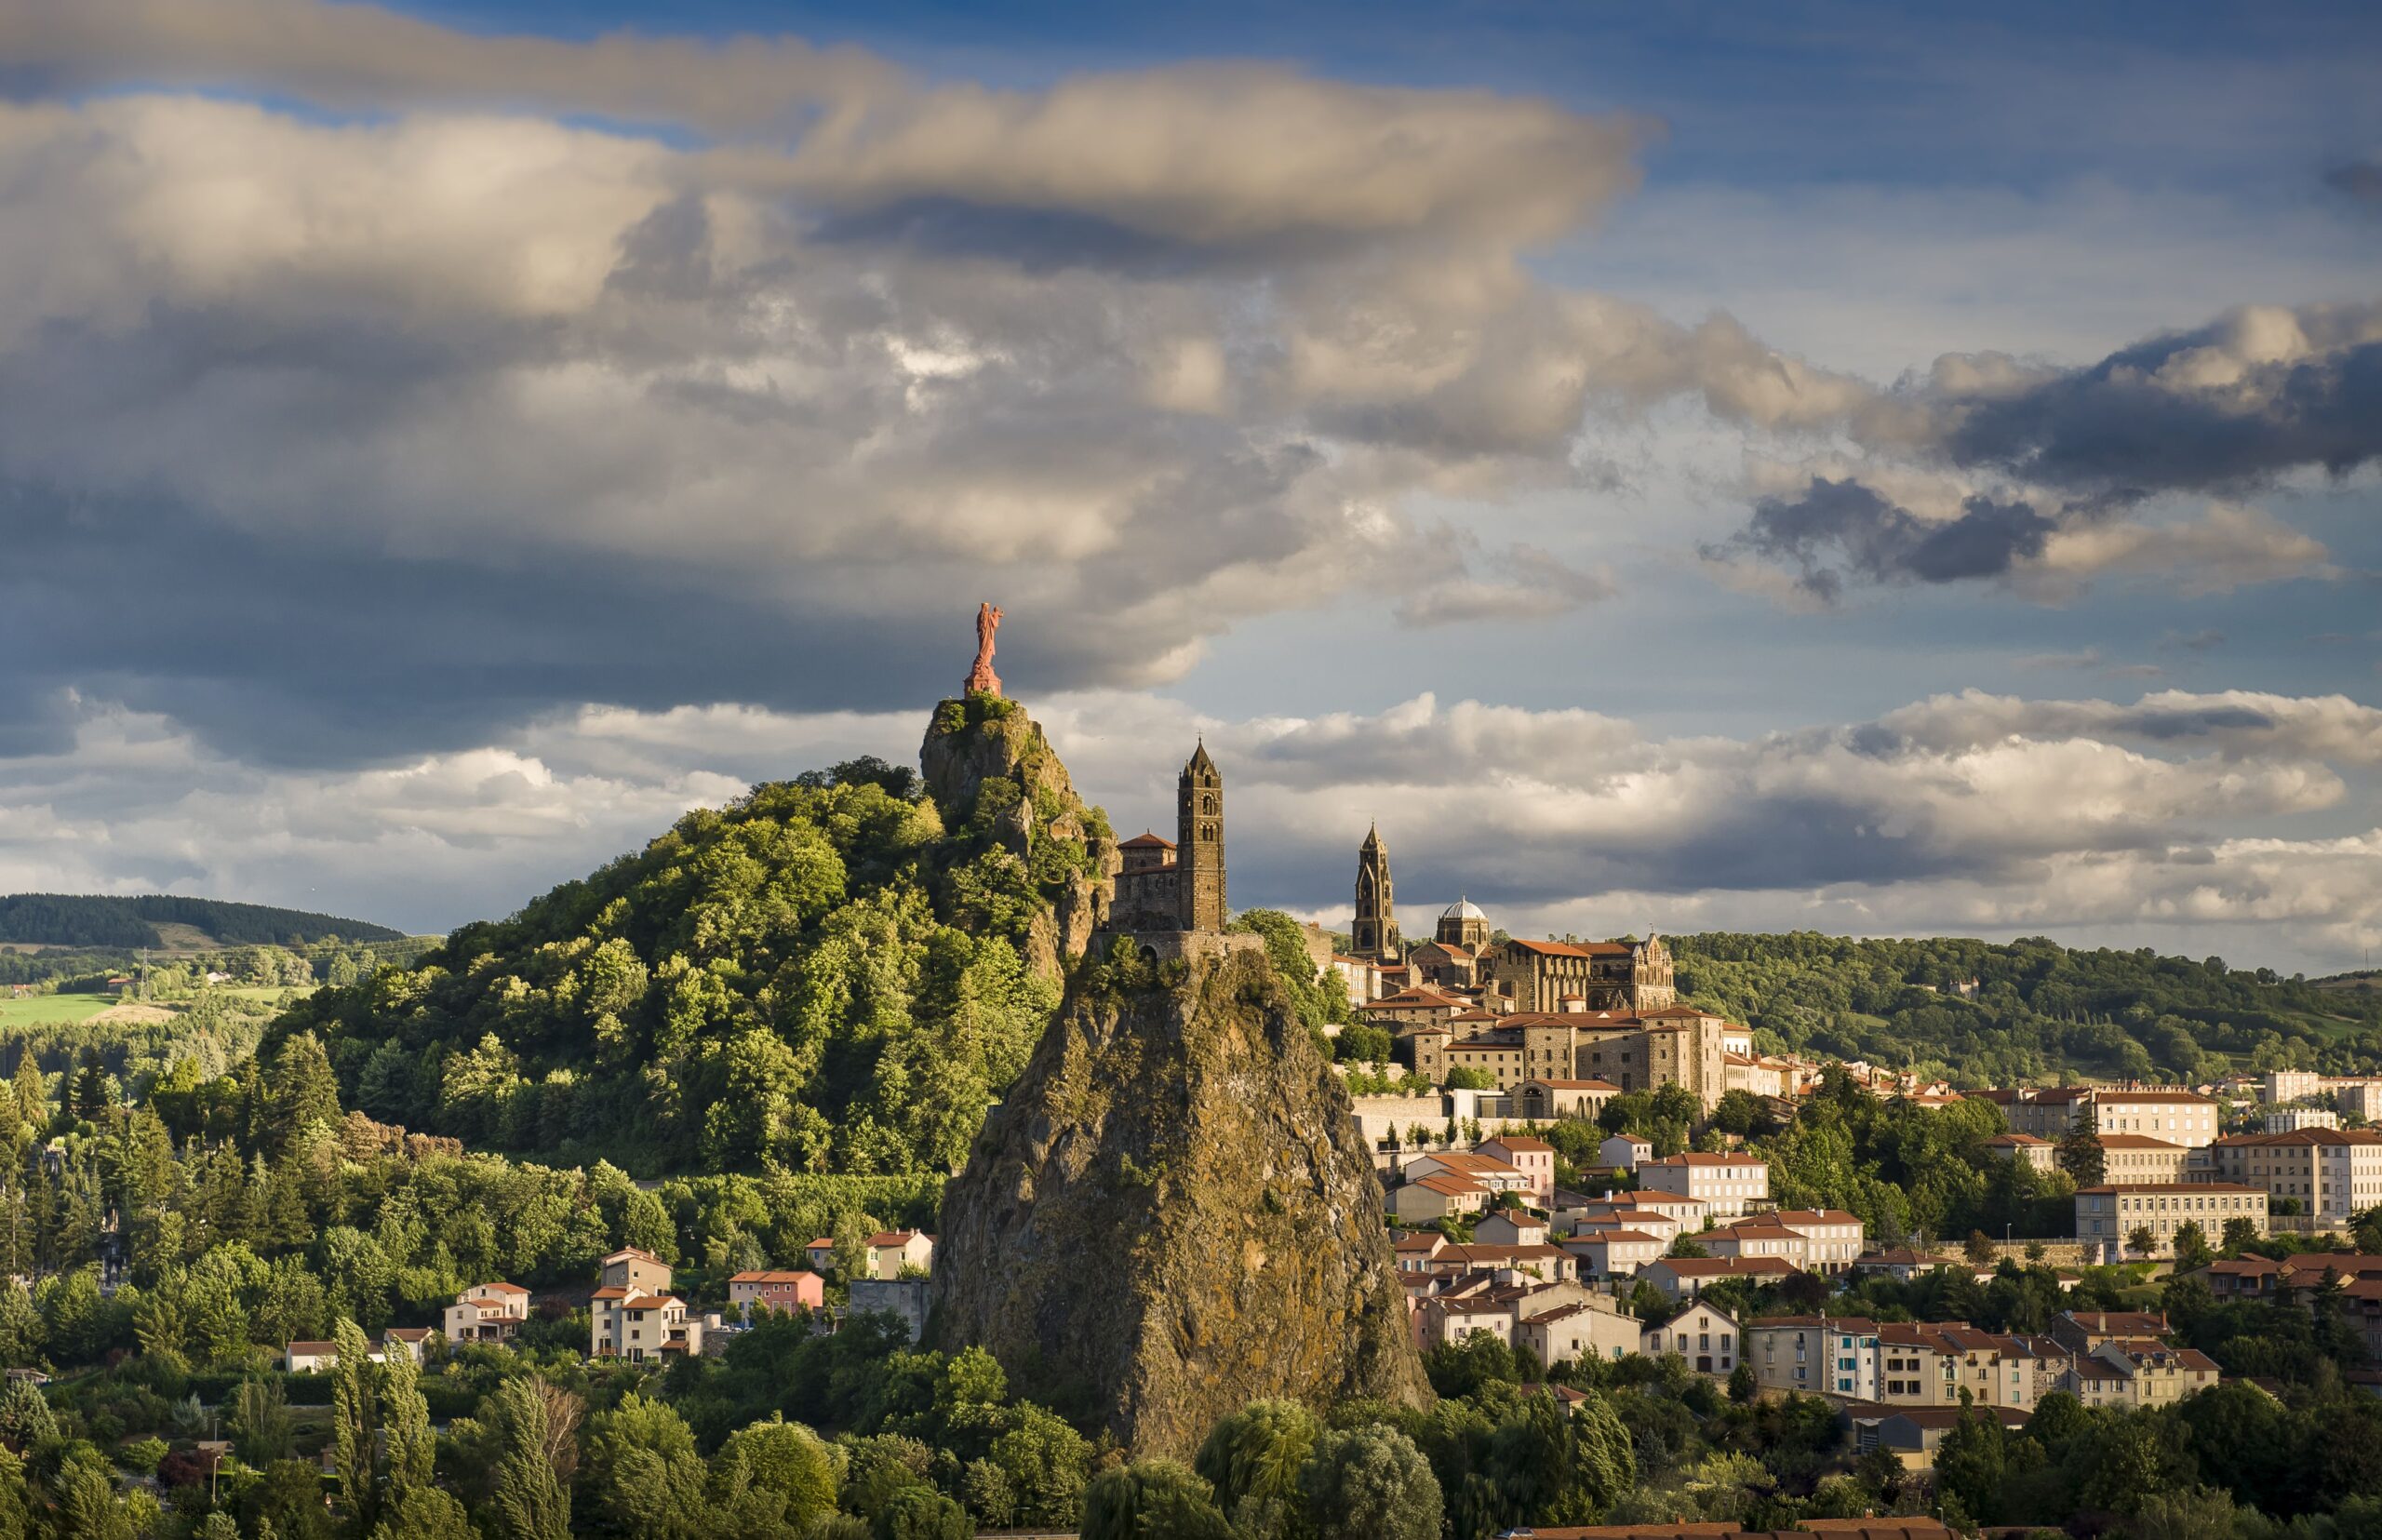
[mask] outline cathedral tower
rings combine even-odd
[[[1180,928],[1186,931],[1218,932],[1225,929],[1226,901],[1221,775],[1201,743],[1181,773],[1178,788],[1177,909]]]
[[[1355,889],[1355,915],[1351,943],[1354,956],[1388,961],[1400,960],[1399,935],[1394,914],[1392,879],[1387,855],[1376,826],[1372,827],[1359,851],[1359,864]]]

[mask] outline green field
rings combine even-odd
[[[77,1023],[86,1020],[116,1002],[115,997],[87,994],[55,994],[20,998],[0,998],[0,1031],[31,1026]]]

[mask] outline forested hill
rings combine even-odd
[[[1861,940],[1797,931],[1786,934],[1703,933],[1671,938],[1681,989],[1695,1001],[1755,1026],[1763,1046],[1923,1069],[1963,1086],[2092,1077],[2201,1081],[2232,1070],[2304,1067],[2344,1073],[2382,1069],[2382,993],[2320,988],[2305,981],[2148,951],[2073,950],[2037,937],[2002,945],[1961,939]],[[1957,991],[1969,979],[1978,985],[1972,999]]]
[[[602,1158],[643,1171],[810,1171],[877,1176],[949,1171],[963,1159],[994,1095],[1018,1074],[1057,1005],[1053,914],[1080,910],[1105,821],[1078,802],[1038,729],[1008,701],[977,696],[939,713],[929,743],[941,775],[931,795],[916,772],[869,759],[759,787],[727,809],[693,810],[644,850],[540,897],[506,921],[468,925],[410,969],[386,969],[355,987],[320,990],[274,1024],[274,1041],[311,1029],[328,1046],[344,1105],[409,1129],[566,1160]]]
[[[382,926],[320,914],[240,903],[165,895],[129,897],[29,893],[0,896],[0,942],[74,948],[126,950],[176,945],[182,939],[197,945],[303,945],[332,937],[348,942],[401,940],[402,932]]]

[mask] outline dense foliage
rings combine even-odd
[[[1085,862],[1083,842],[1036,836],[1021,856],[999,834],[1019,796],[1015,782],[992,779],[951,829],[910,773],[866,761],[794,782],[762,786],[727,809],[692,811],[645,850],[548,893],[508,920],[466,926],[410,970],[386,970],[355,988],[325,990],[291,1011],[275,1036],[312,1030],[327,1043],[345,1099],[372,1117],[497,1148],[577,1158],[582,1151],[640,1169],[904,1174],[955,1170],[997,1093],[1016,1076],[1056,1005],[1056,985],[1023,961],[1031,928],[1048,916],[1048,891]]]
[[[301,945],[328,938],[386,942],[402,939],[402,932],[385,927],[319,914],[248,904],[164,895],[125,897],[27,893],[0,896],[0,942],[86,948],[127,949],[166,945],[158,925],[185,926],[203,933],[218,945],[262,944]]]
[[[1920,1068],[1965,1088],[2102,1076],[2198,1082],[2232,1069],[2315,1068],[2330,1073],[2370,1072],[2382,1065],[2382,994],[2316,987],[2303,980],[2142,951],[2073,950],[2036,937],[2003,945],[1959,939],[1866,940],[1796,932],[1774,935],[1712,933],[1671,937],[1680,987],[1693,1000],[1756,1027],[1760,1047]],[[1973,998],[1958,991],[1974,980]]]

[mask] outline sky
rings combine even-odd
[[[1345,924],[1360,838],[1379,822],[1412,932],[1463,894],[1518,934],[1734,929],[2054,938],[2322,973],[2363,964],[2382,919],[2382,15],[2370,7],[1394,4],[1174,7],[877,4],[0,0],[0,891],[170,891],[297,905],[428,931],[505,912],[750,785],[864,752],[910,760],[930,708],[965,676],[978,600],[1004,607],[998,667],[1124,833],[1170,821],[1174,770],[1202,735],[1225,774],[1232,900]]]

